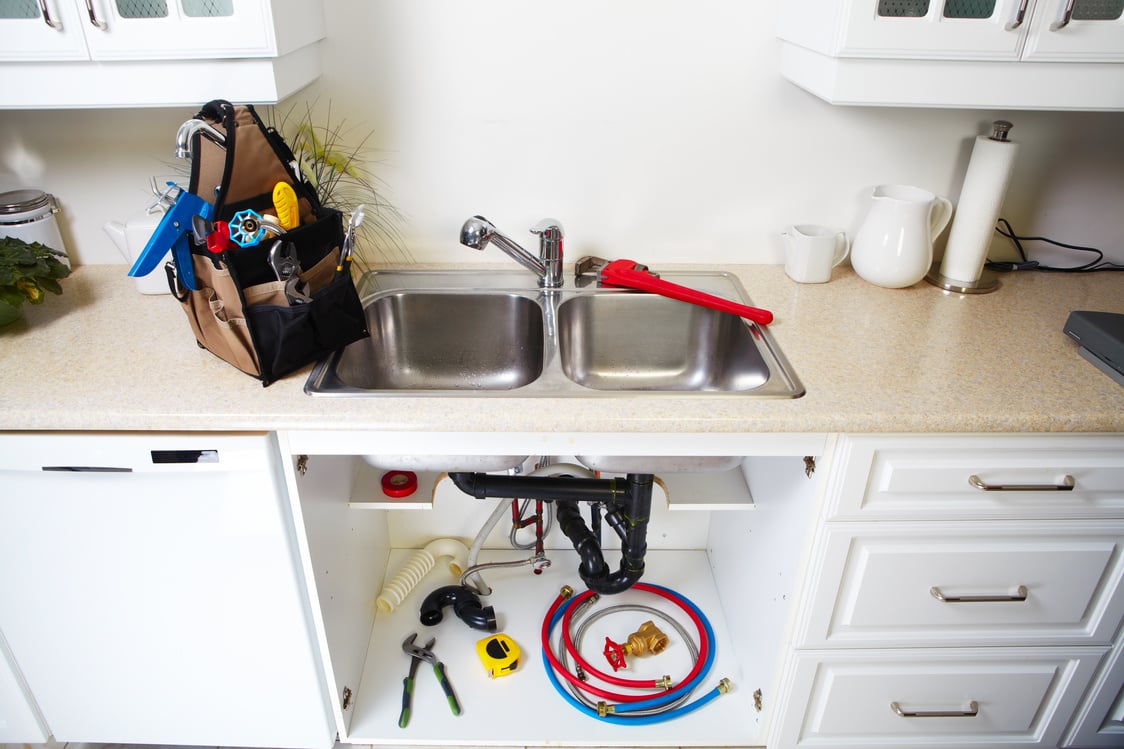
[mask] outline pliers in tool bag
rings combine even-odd
[[[461,715],[461,707],[446,674],[444,665],[431,649],[435,643],[435,638],[431,638],[423,648],[414,644],[418,633],[413,633],[402,642],[402,650],[412,658],[408,676],[404,678],[403,685],[402,708],[398,723],[399,727],[406,728],[410,718],[413,688],[415,676],[419,665],[423,660],[431,664],[438,681],[444,692],[453,715],[457,716]]]

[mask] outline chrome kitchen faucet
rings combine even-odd
[[[487,219],[478,215],[467,220],[462,226],[460,240],[463,245],[481,251],[490,243],[494,244],[510,257],[538,276],[540,288],[559,288],[564,284],[562,271],[564,230],[558,220],[547,218],[541,220],[529,230],[540,237],[540,252],[537,258],[501,232]]]

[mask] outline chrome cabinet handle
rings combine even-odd
[[[1063,13],[1062,19],[1051,23],[1049,27],[1051,31],[1057,31],[1067,26],[1072,19],[1072,17],[1076,0],[1067,0]]]
[[[61,30],[63,27],[61,22],[52,18],[50,11],[45,0],[38,0],[41,15],[45,23],[52,29]]]
[[[1021,0],[1016,12],[1014,19],[1005,25],[1006,30],[1010,31],[1018,28],[1024,21],[1029,0]]]
[[[1069,475],[1065,475],[1060,484],[987,484],[977,475],[971,475],[968,479],[969,484],[974,488],[981,491],[1072,491],[1075,487],[1075,479]]]
[[[930,594],[939,601],[947,603],[960,603],[965,602],[969,603],[982,602],[1023,602],[1027,600],[1028,594],[1028,588],[1024,585],[1019,585],[1014,595],[1007,594],[993,595],[965,596],[947,596],[936,586],[930,588]]]
[[[87,10],[90,23],[97,28],[101,30],[107,30],[107,24],[99,19],[93,4],[93,0],[85,0]]]
[[[949,718],[960,717],[974,717],[978,715],[979,711],[979,707],[977,702],[973,700],[969,702],[967,710],[944,710],[922,711],[908,711],[903,709],[899,703],[895,701],[890,703],[890,707],[896,715],[905,718],[918,718],[941,717]]]

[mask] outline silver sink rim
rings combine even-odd
[[[577,296],[644,293],[631,290],[572,284],[558,289],[539,289],[529,284],[526,272],[515,269],[448,270],[400,269],[369,270],[357,283],[363,309],[381,296],[404,292],[449,293],[512,294],[532,299],[542,306],[545,325],[543,370],[538,378],[521,387],[499,390],[473,389],[408,389],[374,390],[352,387],[335,378],[333,371],[341,352],[336,352],[315,364],[304,385],[304,391],[313,397],[440,398],[621,398],[634,397],[683,398],[794,399],[802,397],[806,391],[797,374],[775,342],[767,327],[743,319],[770,371],[767,381],[757,389],[734,391],[708,390],[604,390],[589,388],[571,380],[562,371],[554,314],[562,303]],[[680,270],[661,272],[662,278],[745,304],[753,304],[740,281],[730,273],[723,271]]]

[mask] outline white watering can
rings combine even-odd
[[[114,242],[131,267],[148,242],[163,217],[164,210],[154,209],[153,211],[131,217],[124,223],[113,221],[107,222],[102,229]],[[165,294],[170,293],[167,277],[163,270],[164,263],[172,258],[169,252],[157,269],[148,275],[134,278],[138,291],[143,294]]]

